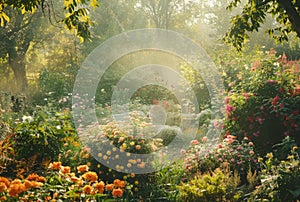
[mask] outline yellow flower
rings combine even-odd
[[[267,154],[266,157],[266,158],[271,159],[269,158],[273,158],[273,153],[271,152]]]

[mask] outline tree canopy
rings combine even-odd
[[[288,41],[289,37],[287,36],[291,33],[296,33],[297,37],[300,38],[300,0],[248,0],[246,4],[244,5],[241,13],[233,17],[231,23],[231,27],[224,37],[225,41],[235,47],[240,51],[242,49],[245,42],[249,37],[248,33],[250,32],[257,31],[266,20],[266,16],[270,14],[276,21],[273,28],[266,30],[272,38],[279,42]],[[238,6],[241,2],[241,0],[232,0],[227,8],[227,9],[231,10],[233,8]]]
[[[99,3],[97,0],[64,0],[62,5],[65,12],[65,14],[63,17],[57,18],[57,14],[54,10],[54,5],[53,7],[54,2],[51,0],[1,0],[0,7],[0,24],[2,28],[6,23],[10,21],[11,16],[9,15],[8,10],[11,8],[19,10],[23,13],[28,12],[34,13],[38,8],[42,9],[44,15],[48,15],[49,19],[54,18],[56,22],[63,22],[69,30],[76,30],[76,35],[83,39],[90,39],[90,29],[89,29],[92,24],[88,12],[88,8],[93,7],[95,10]]]

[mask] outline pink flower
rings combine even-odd
[[[235,159],[233,158],[231,158],[231,162],[234,163],[235,161]]]
[[[193,140],[192,139],[191,144],[196,145],[200,144],[199,143],[199,141],[197,140]]]
[[[202,142],[206,142],[208,138],[205,136],[202,138]]]
[[[122,142],[126,139],[124,137],[120,137],[118,141],[118,143]]]
[[[225,104],[228,104],[230,99],[231,98],[227,96],[225,99]]]
[[[218,148],[222,148],[223,147],[222,144],[218,144]]]
[[[230,115],[233,110],[234,112],[236,108],[228,104],[226,107],[226,114],[229,115]]]
[[[249,97],[248,93],[244,93],[243,95],[244,95],[246,101],[248,101]]]
[[[253,149],[252,151],[251,149],[249,152],[250,155],[253,155],[254,153]]]
[[[252,66],[251,71],[253,71],[258,67],[260,66],[260,62],[257,60],[256,62],[255,60]]]
[[[260,135],[260,131],[256,131],[258,132],[255,132],[254,131],[253,136],[258,137]]]
[[[251,148],[254,144],[253,142],[249,142],[248,144]]]

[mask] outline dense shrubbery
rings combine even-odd
[[[225,127],[226,133],[236,135],[241,139],[248,136],[255,144],[260,153],[264,154],[271,150],[272,145],[279,142],[286,136],[294,136],[297,142],[300,143],[300,138],[298,134],[300,130],[300,121],[299,108],[300,104],[299,83],[299,62],[288,62],[283,58],[277,58],[270,54],[264,54],[264,59],[254,60],[251,68],[246,69],[238,73],[238,80],[229,83],[230,89],[226,102],[226,108],[227,118]]]
[[[95,105],[98,122],[103,133],[98,133],[98,128],[93,126],[89,128],[89,141],[85,141],[84,137],[78,137],[70,113],[70,95],[61,92],[57,94],[49,93],[42,102],[43,106],[31,106],[21,113],[11,110],[1,110],[0,129],[1,129],[0,148],[0,201],[18,201],[22,200],[33,201],[67,200],[72,201],[184,201],[279,201],[300,200],[300,190],[296,185],[300,183],[299,172],[299,150],[297,146],[300,142],[299,132],[300,122],[299,108],[300,104],[299,87],[299,62],[287,62],[284,57],[276,58],[273,54],[261,53],[240,59],[220,58],[225,84],[229,94],[226,100],[226,115],[224,127],[224,138],[217,144],[212,144],[205,135],[211,122],[212,113],[209,109],[205,109],[195,116],[200,121],[198,133],[187,150],[182,150],[182,159],[156,172],[141,175],[119,172],[133,167],[141,169],[148,165],[138,159],[127,158],[128,162],[122,162],[122,167],[110,168],[102,164],[93,157],[104,159],[112,158],[119,159],[114,150],[107,150],[98,145],[98,140],[104,140],[118,148],[126,155],[132,153],[145,154],[157,151],[170,143],[180,130],[182,108],[166,89],[157,90],[153,85],[151,89],[151,97],[146,96],[149,86],[138,90],[128,105],[115,105],[114,109],[104,102]],[[167,125],[157,135],[151,126],[162,123]],[[205,89],[196,85],[201,84],[198,77],[190,79],[195,83],[195,88]],[[206,98],[201,104],[207,103]],[[152,110],[159,109],[157,113]]]

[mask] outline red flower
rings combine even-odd
[[[274,97],[272,103],[271,103],[274,107],[278,101],[280,97],[279,96],[275,96],[277,97]]]

